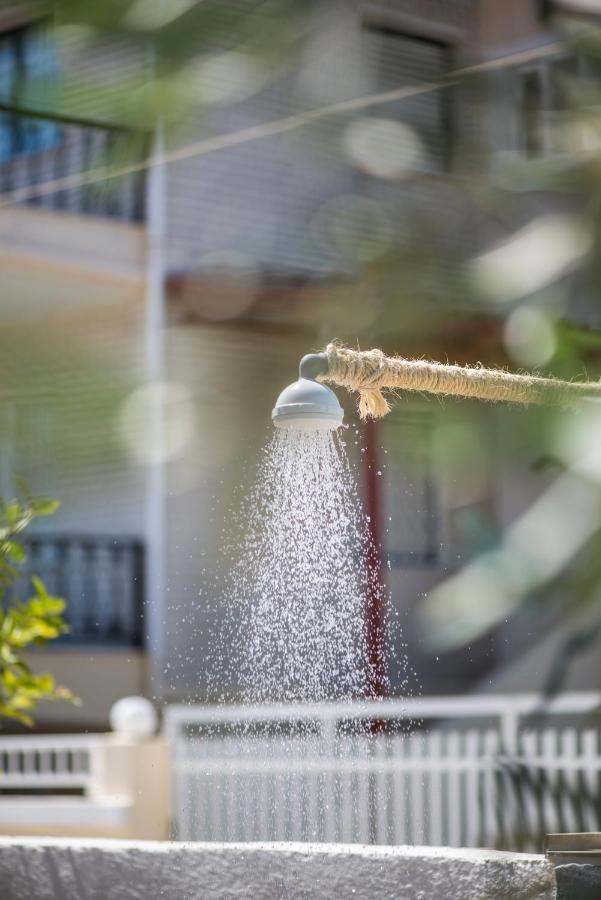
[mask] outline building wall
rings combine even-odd
[[[167,168],[167,245],[169,274],[183,276],[187,320],[172,319],[165,337],[170,404],[166,472],[166,590],[154,654],[160,679],[151,688],[161,695],[206,697],[206,650],[211,639],[201,588],[223,578],[219,555],[222,525],[235,508],[237,485],[247,483],[270,429],[269,412],[278,390],[293,378],[299,356],[335,336],[376,342],[385,334],[392,349],[423,348],[425,336],[443,355],[449,351],[454,320],[467,309],[464,262],[482,245],[503,235],[503,227],[482,214],[478,198],[453,179],[479,154],[455,153],[447,160],[441,91],[359,111],[358,116],[390,117],[420,133],[425,150],[407,178],[382,183],[355,164],[344,147],[351,115],[210,153],[201,150]],[[46,210],[14,210],[0,227],[0,248],[7,275],[0,362],[5,385],[19,397],[5,406],[6,425],[1,460],[5,490],[16,471],[29,479],[33,490],[58,496],[63,504],[59,515],[44,528],[144,535],[147,467],[154,453],[147,425],[151,396],[145,389],[145,230],[57,215]],[[230,99],[202,112],[193,108],[170,149],[369,93],[434,81],[469,52],[476,59],[549,38],[538,30],[534,4],[511,4],[511,14],[481,3],[479,43],[455,41],[449,60],[438,45],[362,28],[359,17],[335,3],[324,11],[321,31],[295,67],[264,83],[252,98],[237,96],[234,70]],[[470,552],[456,542],[456,511],[466,505],[452,470],[434,486],[440,502],[431,510],[409,495],[400,533],[385,537],[389,551],[420,554],[410,541],[414,517],[437,516],[443,552],[428,566],[418,561],[393,567],[388,577],[397,615],[410,616],[419,597]],[[524,466],[485,474],[471,503],[483,509],[496,530],[511,521],[544,484]],[[497,122],[482,123],[466,106],[456,124],[463,135],[471,128],[469,143],[516,149],[514,98],[503,71],[491,86]],[[123,46],[101,48],[91,62],[75,44],[64,55],[74,74],[87,66],[107,75],[139,73],[139,60],[128,60]],[[464,687],[475,671],[452,658],[436,667],[426,644],[417,654],[423,684]],[[239,272],[237,292],[220,292],[218,282],[190,286],[190,276],[224,270]],[[281,274],[307,283],[305,299],[292,305],[276,296]],[[86,108],[86,83],[72,81],[71,113]],[[382,441],[396,447],[397,473],[409,460],[405,450],[385,426]],[[328,284],[312,307],[308,303],[319,276],[339,279],[331,295]],[[263,315],[260,298],[267,282],[273,294],[269,315]],[[527,200],[513,221],[526,219],[537,211]],[[404,268],[407,260],[422,253],[428,267]],[[380,263],[378,240],[394,235],[385,255]],[[377,292],[387,265],[393,288]],[[442,426],[455,427],[456,415],[438,413]],[[405,632],[415,646],[421,639],[410,621]],[[464,360],[478,351],[476,338],[462,350]],[[386,499],[399,492],[388,485]]]
[[[116,538],[146,538],[146,471],[135,451],[145,440],[144,422],[130,400],[145,377],[145,235],[139,227],[32,208],[14,208],[0,214],[0,259],[3,273],[0,318],[0,495],[10,499],[17,491],[16,478],[23,478],[34,495],[56,498],[62,503],[56,515],[34,521],[27,534],[107,535]],[[135,648],[71,645],[66,643],[31,652],[30,661],[34,671],[49,671],[83,700],[81,707],[64,703],[42,704],[36,716],[38,727],[106,729],[110,705],[123,695],[146,692],[148,684],[144,653]],[[66,596],[80,610],[82,597]]]
[[[405,142],[398,154],[406,153],[408,168],[429,173],[445,171],[446,142],[443,134],[446,94],[436,91],[333,116],[290,130],[207,151],[202,140],[216,140],[259,124],[269,124],[322,107],[402,87],[428,83],[443,76],[451,63],[445,47],[436,41],[415,39],[414,35],[371,27],[368,18],[346,3],[327,2],[309,22],[312,30],[291,66],[288,59],[280,59],[247,85],[239,86],[236,67],[219,72],[215,83],[199,64],[199,82],[206,92],[223,93],[223,100],[199,109],[192,105],[182,126],[172,138],[175,151],[192,147],[189,158],[168,165],[168,239],[169,267],[174,270],[206,270],[230,263],[272,273],[300,273],[306,276],[356,274],[357,259],[327,234],[336,227],[335,219],[340,203],[355,202],[369,232],[388,216],[397,233],[404,229],[395,206],[403,196],[402,185],[386,186],[362,172],[348,151],[348,125],[366,116],[398,120],[408,128]],[[415,131],[423,145],[419,159],[413,159]]]
[[[144,238],[136,227],[29,209],[14,209],[4,216],[0,238],[0,255],[5,276],[0,324],[1,366],[5,400],[3,411],[2,491],[14,489],[14,476],[22,476],[35,492],[60,498],[63,506],[57,516],[38,525],[53,530],[140,534],[144,529],[144,472],[131,458],[123,439],[122,415],[125,401],[144,376]]]
[[[64,702],[42,702],[35,715],[37,729],[52,731],[70,730],[109,731],[109,715],[112,705],[122,697],[144,695],[148,693],[148,669],[146,656],[140,649],[99,646],[49,647],[34,650],[28,654],[28,661],[35,672],[50,672],[57,683],[71,689],[81,703],[76,705]]]
[[[225,659],[222,671],[216,670],[217,657],[209,654],[221,617],[234,615],[227,592],[227,573],[235,561],[235,548],[229,553],[225,550],[232,533],[232,522],[240,513],[240,507],[255,478],[255,467],[272,431],[270,412],[279,391],[295,378],[299,359],[308,348],[301,335],[246,331],[241,329],[220,327],[187,326],[170,328],[167,339],[167,368],[169,380],[183,387],[193,410],[193,429],[183,450],[166,466],[166,566],[167,578],[163,632],[158,669],[163,671],[163,695],[206,699],[208,690],[233,687],[224,681],[232,675]]]

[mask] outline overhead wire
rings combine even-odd
[[[467,77],[508,67],[541,60],[555,55],[565,47],[562,43],[555,41],[450,71],[442,79],[398,88],[335,102],[296,113],[268,122],[260,123],[222,134],[197,140],[180,147],[158,153],[151,153],[143,159],[123,165],[112,167],[102,166],[18,188],[11,191],[0,193],[0,209],[19,204],[55,193],[139,173],[154,167],[200,157],[233,147],[292,131],[338,114],[357,112],[450,87]]]

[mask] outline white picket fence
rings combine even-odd
[[[540,849],[543,834],[553,831],[601,829],[601,693],[562,694],[544,707],[544,715],[532,718],[541,701],[536,695],[421,698],[368,703],[249,707],[169,706],[164,726],[170,748],[173,779],[173,818],[176,835],[181,840],[236,841],[289,840],[463,846],[499,846],[509,849]]]

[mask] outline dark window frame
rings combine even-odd
[[[47,124],[53,124],[50,120],[54,118],[34,110],[26,112],[27,103],[27,87],[28,77],[26,51],[28,39],[44,28],[45,21],[37,19],[0,32],[0,48],[8,47],[9,53],[13,58],[12,67],[12,82],[5,99],[0,95],[0,111],[8,125],[8,133],[11,137],[8,156],[4,162],[12,160],[21,155],[35,153],[45,149],[43,142],[38,146],[27,146],[31,136],[31,122],[40,119],[45,119]],[[59,143],[61,139],[61,130],[56,128],[55,143]]]
[[[516,84],[516,150],[530,159],[541,158],[554,152],[543,132],[545,125],[544,117],[565,111],[555,80],[559,69],[574,65],[579,74],[586,73],[585,62],[579,54],[561,52],[551,57],[518,67],[515,71]],[[532,94],[538,92],[538,103],[528,103],[528,84],[534,87]]]
[[[383,490],[387,492],[387,500],[381,499],[380,516],[391,510],[390,469],[401,459],[410,466],[415,452],[412,447],[408,454],[405,446],[402,452],[397,459],[395,441],[389,436],[385,441],[386,430],[399,429],[405,434],[411,433],[420,449],[419,456],[420,464],[419,483],[416,482],[415,501],[420,500],[414,510],[419,517],[421,528],[421,547],[402,546],[403,528],[406,523],[401,522],[400,532],[394,533],[398,523],[382,522],[383,562],[392,570],[407,570],[414,569],[439,570],[445,565],[442,543],[445,529],[444,522],[445,512],[442,506],[440,489],[432,456],[432,444],[437,424],[436,411],[426,409],[419,402],[411,404],[410,408],[396,411],[383,424],[384,433],[379,436],[388,449],[387,460],[382,459]]]
[[[372,22],[367,18],[363,18],[361,25],[362,29],[371,33],[385,35],[427,45],[442,51],[446,63],[443,78],[453,69],[456,51],[455,46],[452,42],[415,30],[398,27],[392,22]],[[443,84],[435,90],[440,91],[440,124],[442,153],[441,158],[440,174],[448,174],[453,170],[454,162],[455,134],[455,100],[450,84]]]
[[[48,23],[46,19],[38,18],[0,32],[0,46],[4,41],[13,48],[15,77],[10,92],[0,96],[0,126],[6,138],[7,152],[3,156],[0,144],[0,190],[10,192],[14,186],[14,172],[26,170],[28,181],[33,185],[39,180],[37,176],[46,164],[53,166],[49,178],[61,178],[60,157],[70,153],[70,133],[79,129],[85,171],[93,167],[94,137],[99,139],[103,147],[110,150],[115,148],[119,141],[127,142],[135,159],[142,159],[148,156],[151,138],[149,133],[130,129],[127,125],[61,113],[52,109],[34,108],[27,95],[26,44],[27,36],[42,32]],[[82,187],[76,202],[69,200],[69,189],[51,194],[50,203],[42,196],[33,195],[27,202],[33,205],[44,205],[82,214],[97,214],[142,223],[146,217],[145,171],[141,169],[124,178],[128,183],[123,213],[115,199],[117,181],[112,178],[105,183],[94,184]],[[48,156],[54,156],[54,161],[46,162]],[[16,187],[21,185],[18,173]]]

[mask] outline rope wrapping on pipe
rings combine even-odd
[[[413,391],[498,402],[566,406],[588,397],[601,397],[601,382],[571,382],[527,374],[519,374],[476,366],[463,366],[397,357],[388,357],[379,349],[364,351],[352,350],[332,341],[326,348],[329,370],[327,374],[321,375],[319,379],[359,393],[359,413],[362,419],[369,417],[380,418],[389,412],[390,406],[381,391]]]

